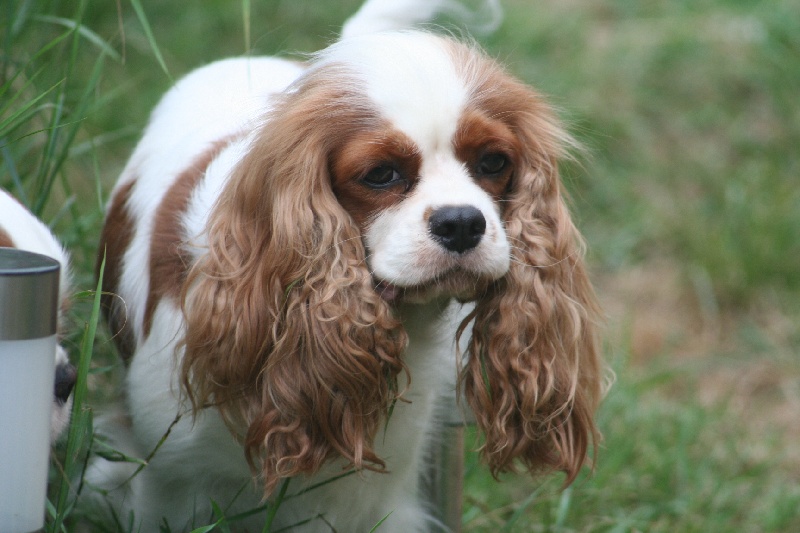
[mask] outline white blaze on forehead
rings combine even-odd
[[[381,113],[394,126],[416,142],[423,153],[430,153],[450,147],[460,116],[468,97],[468,92],[454,65],[445,42],[440,38],[429,34],[409,31],[371,34],[343,40],[322,51],[318,57],[322,65],[334,63],[343,65],[356,76],[363,86],[353,88],[365,92]]]

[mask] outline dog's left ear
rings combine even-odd
[[[543,101],[527,88],[496,70],[485,82],[486,87],[475,91],[478,107],[505,121],[524,146],[502,214],[512,251],[510,270],[478,303],[469,318],[475,321],[468,346],[469,358],[462,373],[467,399],[486,438],[481,454],[495,474],[512,470],[517,459],[532,473],[553,469],[566,471],[568,484],[577,476],[592,446],[596,447],[599,435],[592,418],[602,392],[603,370],[597,336],[599,309],[584,266],[582,239],[572,221],[564,200],[556,164],[570,142]]]

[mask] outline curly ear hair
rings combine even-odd
[[[399,357],[406,343],[405,331],[373,288],[359,229],[333,196],[328,157],[345,134],[365,125],[365,106],[333,80],[318,73],[306,78],[277,105],[232,174],[211,214],[207,228],[207,248],[190,271],[182,296],[186,325],[181,373],[184,389],[195,410],[213,404],[232,429],[238,427],[251,467],[260,465],[267,495],[281,477],[312,473],[336,453],[352,463],[353,467],[380,470],[386,467],[373,450],[373,439],[397,392],[397,376],[405,368]]]
[[[515,459],[532,473],[554,469],[566,471],[568,484],[574,480],[586,460],[590,446],[595,448],[600,437],[592,419],[602,393],[602,366],[596,333],[599,311],[582,259],[583,242],[569,215],[560,187],[557,162],[572,141],[560,128],[548,107],[531,90],[507,76],[491,63],[474,60],[466,66],[474,84],[473,103],[481,111],[506,123],[518,138],[523,150],[504,204],[503,217],[512,252],[510,271],[477,302],[474,310],[458,329],[460,337],[474,319],[468,350],[469,358],[461,372],[467,400],[486,439],[480,452],[494,474],[515,470]]]

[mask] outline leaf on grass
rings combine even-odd
[[[567,517],[571,502],[572,491],[572,487],[569,487],[563,491],[560,498],[557,513],[556,520],[554,525],[559,528],[563,527],[566,522]]]
[[[511,529],[525,513],[530,506],[534,503],[541,492],[542,492],[544,485],[542,485],[532,492],[515,510],[511,517],[506,522],[500,530],[503,533],[511,531]]]
[[[137,16],[156,59],[163,71],[172,82],[174,80],[169,72],[163,57],[157,44],[148,20],[142,7],[140,0],[131,0],[131,3]]]
[[[265,533],[270,533],[271,525],[284,498],[288,489],[291,478],[286,478],[282,484],[278,495],[272,504],[268,509],[267,517],[262,532]]]
[[[390,511],[387,515],[382,518],[370,531],[370,533],[374,533],[393,513],[395,511]]]
[[[358,472],[354,469],[332,477],[312,485],[294,494],[285,497],[284,499],[286,500],[300,496],[321,487],[331,483],[339,479],[350,476]]]
[[[90,318],[85,328],[77,370],[77,377],[73,392],[72,418],[68,433],[64,463],[64,471],[58,491],[55,507],[55,516],[52,531],[59,531],[72,506],[68,501],[71,489],[71,482],[79,470],[83,468],[84,458],[80,457],[82,449],[88,451],[91,447],[93,432],[93,421],[91,411],[84,407],[88,391],[87,379],[100,312],[100,298],[105,262],[105,256],[101,263],[98,275],[98,281],[96,289]]]
[[[197,528],[192,530],[191,533],[206,533],[213,530],[217,527],[221,520],[213,524]]]
[[[96,437],[95,437],[94,442],[93,453],[110,462],[123,462],[143,465],[147,465],[146,461],[140,458],[130,456],[116,449],[107,443]],[[103,449],[97,449],[98,445]]]
[[[97,34],[85,26],[70,19],[60,17],[45,15],[35,17],[36,20],[56,24],[68,28],[73,31],[76,31],[89,42],[97,46],[103,53],[108,55],[117,61],[121,61],[121,56],[103,39]]]
[[[7,136],[23,123],[31,116],[47,106],[36,106],[40,101],[66,81],[62,79],[40,94],[27,102],[19,109],[16,110],[0,122],[0,136],[4,137]],[[0,115],[5,115],[7,111],[18,97],[22,97],[24,91],[24,87],[23,90],[18,91],[12,98],[0,111]],[[19,139],[14,139],[3,144],[5,146],[12,144]]]

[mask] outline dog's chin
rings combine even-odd
[[[473,301],[481,297],[497,279],[458,269],[454,269],[433,279],[422,283],[407,285],[396,284],[383,280],[376,280],[375,289],[384,301],[394,306],[402,304],[424,304],[445,298],[451,298],[463,303]]]

